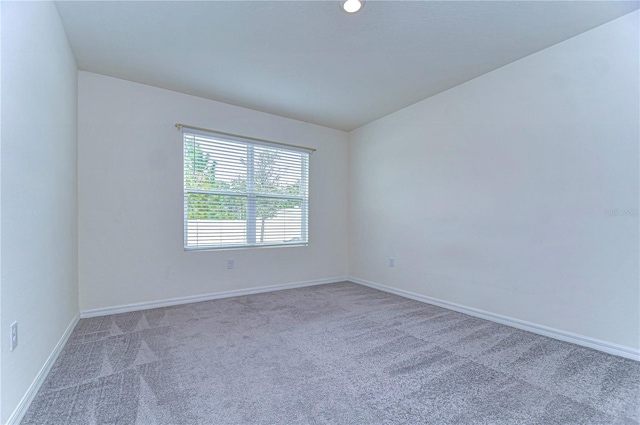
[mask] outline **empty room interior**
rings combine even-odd
[[[0,424],[640,424],[640,278],[639,274],[640,14],[638,1],[78,1],[1,1],[0,279]]]

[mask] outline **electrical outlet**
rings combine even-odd
[[[234,260],[232,259],[228,259],[227,262],[227,269],[233,269],[234,267]]]
[[[12,351],[17,347],[18,343],[18,324],[19,323],[15,322],[11,324],[10,331],[10,351]]]
[[[389,257],[389,267],[395,267],[395,258],[393,257]]]

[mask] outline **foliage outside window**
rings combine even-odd
[[[308,173],[309,153],[304,151],[272,144],[264,144],[239,137],[184,129],[184,243],[185,249],[203,249],[308,244]]]

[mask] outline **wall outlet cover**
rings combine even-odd
[[[18,343],[18,324],[19,323],[15,322],[11,324],[10,331],[10,351],[12,351],[17,347]]]

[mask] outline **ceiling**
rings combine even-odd
[[[639,1],[368,1],[358,14],[350,15],[342,11],[339,1],[138,1],[73,1],[56,3],[79,69],[155,86],[347,131],[351,130],[414,103],[638,9]]]

